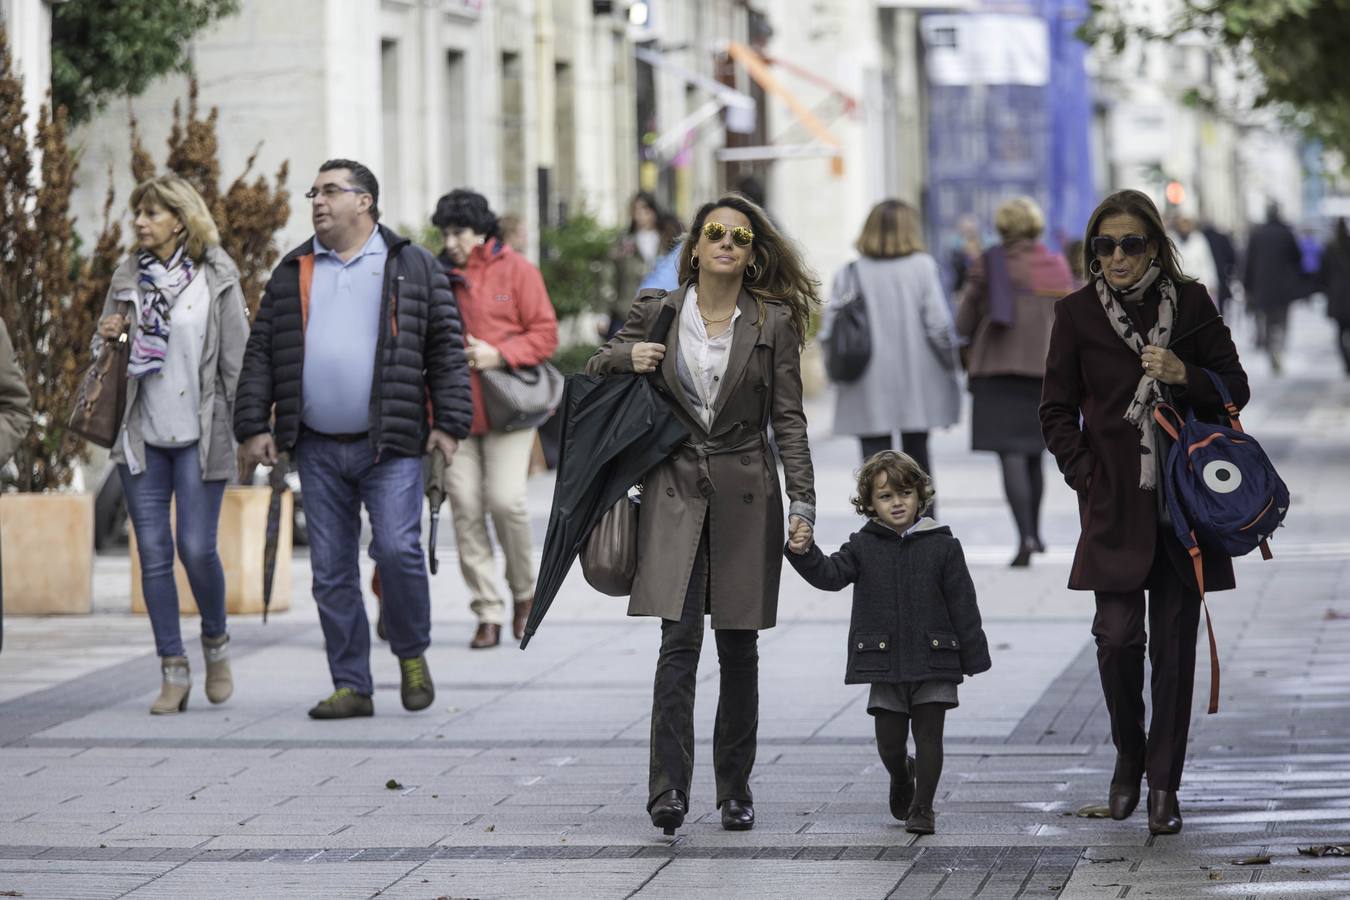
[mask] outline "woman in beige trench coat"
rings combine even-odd
[[[703,206],[694,218],[680,258],[680,287],[673,292],[645,291],[637,298],[621,331],[592,358],[586,370],[593,374],[657,372],[657,386],[692,437],[645,477],[638,539],[639,561],[628,614],[659,616],[663,621],[653,700],[648,810],[655,825],[671,833],[685,820],[692,772],[694,692],[705,614],[711,614],[722,675],[712,752],[723,828],[742,831],[754,826],[749,779],[757,748],[757,632],[775,624],[784,535],[781,490],[768,432],[771,426],[785,472],[792,537],[809,536],[815,516],[813,477],[802,398],[800,353],[811,308],[819,304],[818,283],[760,208],[735,193]],[[662,307],[677,311],[664,345],[646,340]]]

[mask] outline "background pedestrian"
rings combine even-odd
[[[473,398],[473,424],[454,465],[447,470],[447,484],[462,574],[470,593],[470,607],[478,622],[469,646],[475,650],[498,646],[506,611],[495,577],[495,562],[487,522],[489,514],[505,559],[505,575],[513,600],[512,630],[519,640],[531,607],[536,572],[533,565],[527,491],[530,460],[537,430],[533,428],[506,431],[488,419],[482,396],[481,372],[494,369],[510,369],[536,365],[549,359],[558,346],[557,319],[538,268],[499,239],[499,223],[484,196],[463,188],[441,196],[431,222],[444,234],[445,245],[438,262],[452,274],[464,277],[465,285],[458,292]]]
[[[623,325],[639,290],[644,287],[650,276],[677,242],[681,231],[680,220],[661,208],[655,196],[649,192],[643,191],[635,194],[630,203],[630,221],[628,227],[611,248],[610,259],[613,264],[614,295],[609,305],[609,321],[603,335],[607,340],[613,337]]]
[[[1239,408],[1249,399],[1247,380],[1230,334],[1202,286],[1184,277],[1153,201],[1139,191],[1125,190],[1106,197],[1090,217],[1084,240],[1093,283],[1056,303],[1040,413],[1045,440],[1068,484],[1078,493],[1082,529],[1069,580],[1070,589],[1094,591],[1096,606],[1093,628],[1100,676],[1117,754],[1107,802],[1113,819],[1129,818],[1139,801],[1141,776],[1148,775],[1150,832],[1175,833],[1183,826],[1178,799],[1189,733],[1200,595],[1190,558],[1161,515],[1161,447],[1151,413],[1166,394],[1174,405],[1203,417],[1222,415],[1223,401],[1201,367],[1220,376]],[[1231,559],[1219,554],[1204,554],[1204,590],[1226,591],[1235,587]],[[1144,657],[1146,645],[1152,669],[1151,720],[1145,734]]]
[[[1293,301],[1307,295],[1307,281],[1303,268],[1302,251],[1293,230],[1282,220],[1278,205],[1271,203],[1267,209],[1267,222],[1254,227],[1249,235],[1243,280],[1247,302],[1257,318],[1257,344],[1268,352],[1273,373],[1281,373],[1289,309]]]
[[[694,748],[693,709],[705,613],[711,613],[721,676],[712,753],[723,828],[740,831],[754,826],[753,798],[749,782],[756,754],[758,717],[758,631],[775,625],[783,541],[783,517],[777,468],[770,450],[766,425],[772,426],[786,478],[790,532],[809,535],[815,516],[813,474],[802,402],[800,354],[812,308],[819,304],[817,284],[794,249],[757,205],[734,193],[701,207],[693,218],[680,264],[681,288],[673,293],[655,292],[640,297],[619,335],[599,349],[586,368],[589,374],[655,373],[673,412],[690,431],[689,443],[644,476],[642,522],[660,525],[640,527],[638,562],[628,613],[662,617],[662,634],[653,693],[648,810],[654,825],[671,833],[682,824],[688,810]],[[663,306],[677,313],[665,345],[646,340]]]
[[[1039,528],[1044,482],[1041,459],[1045,448],[1038,413],[1055,301],[1074,290],[1068,263],[1039,240],[1045,226],[1042,212],[1030,197],[1015,197],[999,205],[994,222],[1003,243],[984,252],[972,268],[956,319],[957,334],[970,342],[966,365],[973,402],[972,449],[999,453],[1005,495],[1019,535],[1012,566],[1028,566],[1032,553],[1045,551]]]
[[[235,429],[247,462],[276,465],[279,452],[295,452],[304,489],[314,591],[335,691],[308,711],[313,719],[333,719],[373,715],[369,627],[363,602],[359,566],[362,504],[366,509],[373,534],[369,552],[379,569],[383,596],[381,611],[391,650],[400,660],[402,706],[412,711],[428,708],[436,695],[424,654],[430,642],[430,597],[421,536],[423,451],[440,450],[449,461],[470,429],[472,404],[459,318],[447,279],[430,253],[379,223],[379,185],[373,173],[359,162],[337,158],[323,163],[308,193],[315,235],[287,254],[272,272],[249,337],[235,415]]]
[[[833,433],[859,436],[863,460],[894,445],[894,432],[900,431],[902,449],[927,472],[933,473],[928,450],[928,431],[957,423],[961,411],[956,349],[958,342],[936,262],[924,249],[921,220],[916,210],[905,202],[890,198],[872,208],[855,245],[861,256],[836,273],[821,328],[821,339],[828,335],[835,312],[861,288],[872,336],[871,359],[859,380],[837,386]]]
[[[1321,266],[1320,281],[1327,297],[1327,315],[1337,324],[1337,341],[1347,374],[1350,374],[1350,233],[1345,218],[1338,218],[1335,224],[1332,237],[1321,254]]]
[[[228,655],[224,570],[217,552],[217,528],[225,485],[238,472],[231,422],[248,327],[247,312],[236,265],[222,249],[216,225],[199,193],[181,177],[166,174],[139,184],[130,197],[138,249],[123,260],[114,273],[94,342],[95,355],[103,340],[115,340],[127,329],[131,347],[123,426],[110,455],[118,467],[139,556],[142,588],[161,666],[162,688],[150,711],[154,715],[185,711],[191,686],[190,668],[182,643],[174,568],[175,540],[201,619],[201,638],[206,668],[205,693],[212,704],[226,701],[234,690]],[[127,319],[117,311],[123,303],[130,303]],[[176,498],[176,529],[170,519]]]

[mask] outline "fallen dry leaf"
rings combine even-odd
[[[395,779],[391,778],[386,782],[385,787],[390,790],[396,790],[400,789],[404,786]]]
[[[1109,818],[1110,814],[1109,807],[1102,805],[1087,805],[1080,808],[1076,811],[1075,815],[1079,817],[1090,818]]]
[[[1318,845],[1307,847],[1301,847],[1297,848],[1300,855],[1317,857],[1330,856],[1350,856],[1350,844],[1342,844],[1338,845]]]
[[[1350,614],[1343,613],[1335,609],[1328,609],[1323,618],[1328,621],[1350,619]]]
[[[1272,863],[1270,855],[1260,855],[1230,860],[1230,865],[1241,866],[1268,865]]]
[[[1222,873],[1215,871],[1211,871],[1208,875],[1209,880],[1214,881],[1218,881],[1222,880]]]

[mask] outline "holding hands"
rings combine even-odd
[[[790,516],[789,521],[788,547],[790,551],[799,555],[806,554],[813,542],[813,526],[804,519],[798,516]]]

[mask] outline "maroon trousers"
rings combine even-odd
[[[1153,564],[1144,584],[1130,592],[1096,592],[1096,610],[1092,631],[1096,641],[1099,672],[1111,726],[1112,739],[1118,753],[1113,783],[1128,784],[1136,782],[1142,773],[1147,774],[1149,789],[1178,791],[1185,760],[1191,714],[1200,605],[1199,593],[1183,584],[1163,543],[1174,539],[1160,530]],[[1151,666],[1151,724],[1145,735],[1144,658],[1146,646]],[[1149,639],[1145,629],[1145,589],[1148,593],[1147,612]]]

